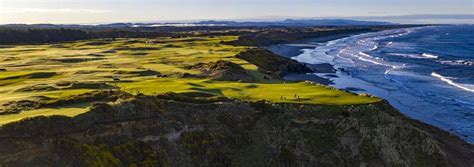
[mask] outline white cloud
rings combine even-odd
[[[3,8],[1,12],[0,10],[0,13],[48,13],[67,14],[94,14],[109,13],[112,12],[108,10],[88,9],[82,9],[62,8],[58,9],[42,8]]]

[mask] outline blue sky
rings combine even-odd
[[[389,1],[381,0],[0,0],[0,24],[13,23],[90,23],[127,22],[170,20],[239,19],[274,18],[297,17],[324,17],[347,16],[376,16],[422,14],[474,14],[474,0],[393,0]]]

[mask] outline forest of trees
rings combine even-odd
[[[92,30],[70,29],[61,28],[57,29],[20,29],[0,28],[0,44],[35,44],[52,43],[72,41],[79,40],[91,39],[104,38],[113,38],[152,37],[161,36],[167,33],[153,32],[136,31],[116,30],[110,30],[106,29],[102,30]]]
[[[86,32],[81,30],[63,29],[32,29],[24,30],[4,29],[0,29],[0,44],[14,44],[29,43],[27,44],[34,43],[47,43],[67,41],[77,40],[81,40],[90,38],[90,34]]]
[[[209,34],[215,32],[226,32],[223,34],[236,34],[243,33],[238,30],[247,29],[246,27],[240,27],[236,28],[230,27],[173,27],[117,27],[91,26],[45,25],[0,25],[0,45],[17,44],[35,44],[54,43],[88,39],[109,38],[148,38],[166,36],[174,37],[196,35]]]

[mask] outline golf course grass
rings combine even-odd
[[[147,95],[154,95],[169,92],[201,92],[229,97],[234,99],[254,101],[263,100],[274,102],[313,104],[342,105],[365,104],[380,101],[379,98],[349,93],[324,86],[306,82],[288,82],[277,79],[262,79],[264,75],[256,66],[234,56],[250,48],[223,44],[223,42],[237,40],[238,36],[218,36],[216,37],[201,37],[138,39],[105,39],[81,41],[57,44],[39,45],[19,45],[0,48],[0,113],[5,113],[8,107],[15,102],[27,100],[34,101],[52,101],[80,94],[107,89],[116,89],[133,94],[141,93]],[[207,78],[183,77],[187,75],[200,74],[200,70],[188,67],[201,63],[215,62],[220,60],[230,61],[237,64],[244,68],[255,80],[251,83],[224,81],[218,81]],[[31,117],[57,115],[74,116],[88,111],[89,104],[74,104],[74,105],[52,108],[42,108],[14,113],[0,114],[0,125]]]

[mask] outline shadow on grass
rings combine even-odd
[[[194,83],[186,83],[189,85],[195,87],[201,87],[199,88],[205,87],[205,86]]]
[[[88,102],[86,103],[82,103],[72,104],[60,106],[49,107],[52,109],[65,110],[70,109],[85,108],[90,107],[93,102]]]
[[[219,89],[210,89],[200,88],[194,87],[190,89],[193,90],[206,93],[211,94],[222,96],[223,96],[223,94],[221,90]]]

